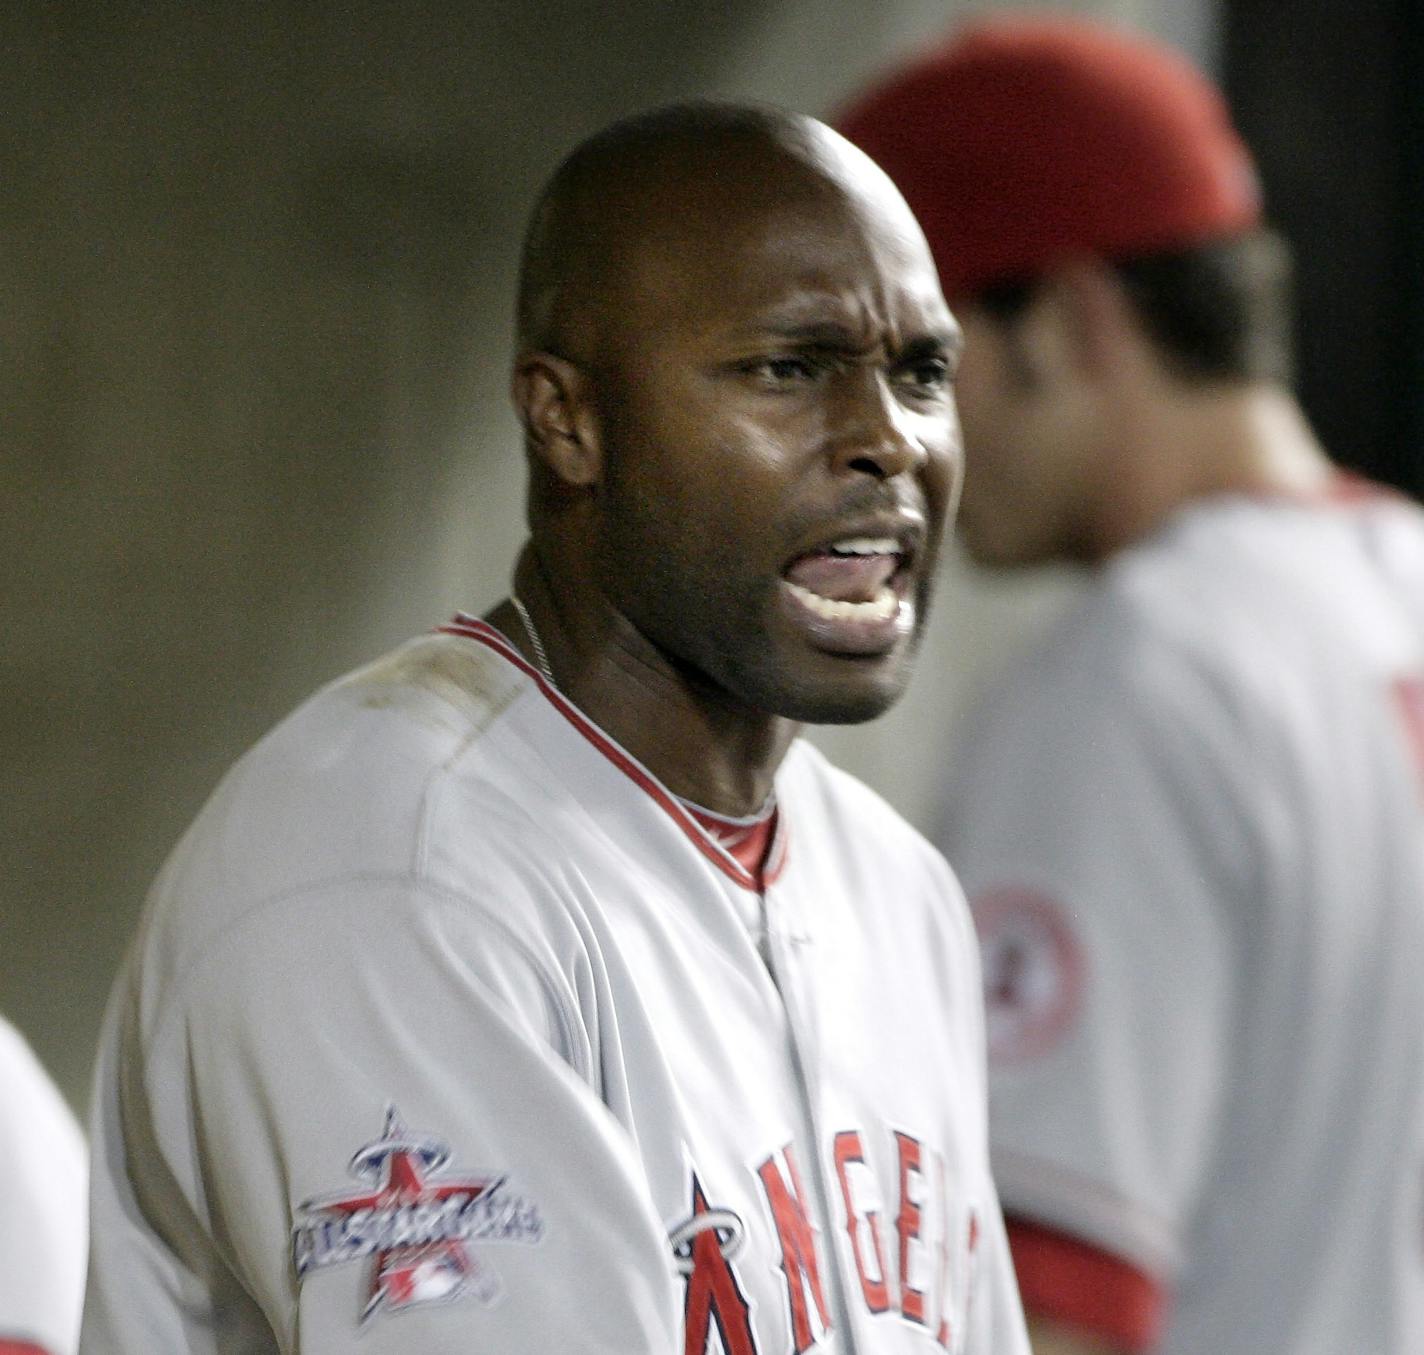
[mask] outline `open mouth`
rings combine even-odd
[[[786,594],[806,623],[814,638],[824,647],[841,652],[866,653],[880,652],[893,645],[912,608],[903,596],[908,575],[906,548],[893,537],[852,536],[834,541],[794,559],[782,574]]]

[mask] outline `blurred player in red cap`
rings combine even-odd
[[[1088,585],[1067,616],[999,685],[949,758],[943,844],[976,905],[990,1013],[993,1158],[1039,1352],[1155,1351],[1183,1355],[1415,1355],[1424,1348],[1424,526],[1417,508],[1334,468],[1289,392],[1287,252],[1264,225],[1254,169],[1216,90],[1178,55],[1134,35],[1073,19],[1000,18],[975,25],[862,96],[838,121],[896,180],[924,226],[967,344],[957,389],[968,461],[960,533],[975,560],[1000,567],[1063,559],[1087,565]]]

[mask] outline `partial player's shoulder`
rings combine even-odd
[[[1373,489],[1355,489],[1305,500],[1231,495],[1201,500],[1182,508],[1148,538],[1117,555],[1103,571],[1104,597],[1125,614],[1135,614],[1142,625],[1215,653],[1266,639],[1275,642],[1288,632],[1310,636],[1364,621],[1376,601],[1393,617],[1398,597],[1424,590],[1424,511],[1401,495]]]
[[[1248,636],[1238,643],[1225,636],[1232,624],[1202,593],[1208,585],[1180,562],[1180,551],[1153,541],[1100,567],[1040,636],[997,674],[964,720],[946,759],[946,792],[958,814],[1025,812],[1042,797],[1060,797],[1067,785],[1082,785],[1091,768],[1106,776],[1115,754],[1136,766],[1171,766],[1176,776],[1230,765],[1258,714],[1254,688],[1269,682],[1269,674],[1258,674]]]
[[[1420,632],[1424,634],[1424,507],[1399,493],[1373,495],[1359,507],[1355,515],[1355,528],[1361,548]]]
[[[1333,692],[1365,687],[1418,668],[1424,643],[1424,512],[1402,496],[1346,481],[1342,491],[1304,501],[1233,496],[1201,502],[1181,512],[1150,540],[1118,557],[1105,573],[1105,601],[1168,646],[1179,668],[1190,668],[1215,683],[1230,705],[1245,706],[1268,722],[1288,682],[1301,701],[1319,703]]]
[[[977,943],[970,909],[958,878],[941,852],[874,790],[829,762],[821,751],[801,739],[792,749],[778,783],[778,799],[789,816],[786,874],[809,911],[808,923],[852,965],[879,976],[894,974],[904,986],[904,995],[929,992],[939,1015],[968,1050],[974,1047],[981,1018]]]
[[[1282,562],[1282,543],[1293,535],[1273,510],[1250,500],[1225,499],[1200,502],[1178,511],[1154,532],[1114,555],[1100,567],[1077,616],[1080,639],[1090,637],[1095,645],[1116,647],[1169,646],[1178,650],[1220,650],[1223,625],[1232,615],[1251,611],[1263,590],[1280,587],[1291,571]]]
[[[71,1110],[21,1033],[0,1017],[0,1086],[5,1090],[0,1102],[0,1144],[5,1144],[4,1159],[11,1169],[28,1167],[41,1158],[54,1163],[62,1158],[73,1171],[82,1173],[85,1155],[82,1137]]]
[[[1326,507],[1225,495],[1188,506],[1153,533],[1096,569],[1071,604],[1029,651],[1007,666],[967,721],[950,758],[948,780],[956,814],[1002,813],[1006,804],[1026,805],[1095,773],[1123,790],[1133,783],[1122,768],[1195,786],[1229,786],[1254,803],[1273,766],[1289,762],[1310,730],[1293,712],[1343,711],[1411,640],[1400,591],[1375,564],[1372,532],[1404,551],[1419,527],[1414,509],[1387,501]]]
[[[0,1018],[0,1195],[4,1200],[0,1218],[0,1351],[72,1350],[76,1342],[86,1262],[88,1222],[88,1152],[81,1130],[70,1108],[22,1036]],[[18,1333],[35,1341],[37,1346],[7,1344],[5,1336]]]
[[[1356,549],[1339,519],[1268,501],[1228,496],[1188,505],[1154,532],[1097,566],[1070,605],[995,686],[1007,704],[1035,702],[1056,710],[1075,700],[1123,715],[1138,705],[1148,712],[1159,705],[1209,695],[1204,709],[1231,691],[1244,698],[1261,675],[1262,650],[1289,643],[1292,634],[1318,635],[1322,628],[1319,576],[1341,568]]]
[[[1166,608],[1155,604],[1162,587],[1152,562],[1140,557],[1112,561],[1089,577],[1059,614],[998,672],[981,696],[974,723],[1000,717],[1026,733],[1041,735],[1043,727],[1063,727],[1065,714],[1076,707],[1122,716],[1140,702],[1156,702],[1163,684],[1185,679],[1198,663],[1211,661],[1212,650],[1191,624],[1180,624],[1180,594]]]
[[[0,1017],[0,1078],[7,1087],[30,1080],[33,1069],[37,1070],[38,1066],[28,1044],[16,1029],[5,1020]]]
[[[5,1018],[0,1018],[0,1084],[6,1088],[6,1102],[26,1100],[32,1089],[43,1089],[41,1094],[47,1096],[50,1090],[48,1081],[29,1045],[22,1035]]]

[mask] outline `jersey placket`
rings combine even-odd
[[[788,908],[784,891],[768,887],[760,895],[764,929],[763,957],[786,1014],[790,1057],[806,1141],[810,1149],[811,1207],[815,1210],[814,1231],[825,1241],[821,1260],[830,1290],[830,1305],[834,1326],[831,1345],[843,1355],[856,1355],[858,1344],[841,1269],[840,1251],[836,1244],[831,1190],[821,1146],[824,1141],[818,1108],[820,1091],[812,1069],[819,1067],[818,1031],[810,987],[810,964],[801,957],[811,954],[815,941]]]

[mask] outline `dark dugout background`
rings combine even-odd
[[[1272,219],[1292,241],[1296,254],[1298,383],[1303,400],[1325,444],[1339,460],[1424,498],[1424,6],[1417,0],[1227,0],[1221,19],[1221,67],[1238,124],[1258,156]]]

